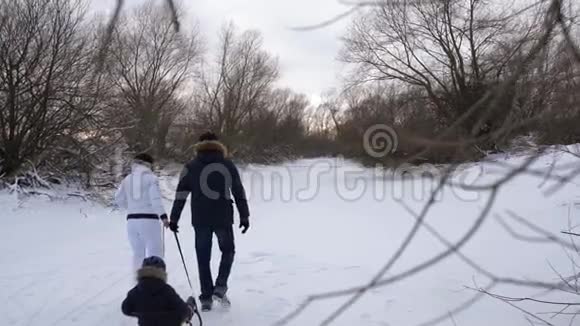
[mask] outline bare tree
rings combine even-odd
[[[117,91],[111,102],[113,119],[120,122],[127,142],[133,151],[151,151],[161,155],[165,152],[167,135],[173,122],[183,108],[183,101],[179,99],[184,95],[185,87],[192,84],[196,65],[201,56],[201,45],[196,28],[186,35],[177,33],[167,12],[159,9],[151,0],[134,10],[132,14],[119,22],[115,28],[107,66],[113,84]]]
[[[282,89],[275,89],[271,91],[268,97],[268,110],[272,112],[276,120],[279,121],[287,119],[294,119],[301,120],[304,112],[310,104],[309,101],[304,94],[298,94],[288,88],[284,88]]]
[[[230,24],[223,27],[221,32],[219,50],[214,64],[207,67],[202,81],[203,99],[203,106],[200,115],[205,120],[203,124],[210,127],[224,135],[226,139],[231,138],[241,132],[242,123],[253,116],[260,107],[264,105],[264,99],[268,94],[273,84],[278,78],[278,61],[262,48],[262,37],[257,31],[248,31],[238,34],[234,25]]]
[[[375,80],[384,81],[393,81],[399,84],[411,85],[420,89],[428,96],[442,124],[449,125],[481,99],[485,93],[497,85],[503,77],[505,69],[523,42],[518,42],[500,57],[494,56],[496,45],[505,41],[509,33],[519,30],[518,20],[505,14],[495,14],[499,11],[484,0],[443,0],[439,1],[412,1],[408,2],[390,1],[379,2],[354,21],[346,38],[342,61],[356,65],[355,75],[357,83]],[[468,133],[477,135],[501,126],[505,118],[506,106],[511,105],[509,97],[482,123],[480,111],[473,113],[469,119],[465,119],[462,128]]]
[[[305,129],[303,116],[310,104],[305,95],[296,93],[288,89],[273,89],[266,94],[261,105],[256,106],[251,115],[242,125],[243,134],[239,136],[237,150],[244,154],[246,159],[269,163],[292,159],[300,156],[305,136]]]
[[[308,134],[313,134],[323,136],[328,138],[332,138],[336,132],[336,125],[334,120],[333,122],[333,112],[336,112],[338,110],[337,105],[333,99],[327,99],[319,105],[315,107],[308,110],[305,116],[307,131]]]
[[[94,84],[87,76],[86,71],[90,69],[92,62],[90,52],[92,45],[83,27],[82,20],[85,8],[80,1],[70,0],[45,1],[41,0],[2,0],[0,6],[0,174],[11,176],[18,174],[24,163],[29,162],[36,165],[48,151],[56,146],[58,139],[78,133],[78,127],[93,115],[95,107],[94,92]]]

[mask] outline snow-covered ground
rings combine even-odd
[[[237,232],[237,255],[231,282],[230,295],[234,305],[229,312],[217,310],[203,315],[207,326],[248,326],[271,325],[298,306],[308,295],[360,285],[372,278],[399,246],[415,221],[400,201],[418,213],[424,205],[437,181],[426,179],[408,181],[383,178],[379,172],[339,160],[321,159],[301,161],[275,167],[250,166],[244,169],[244,178],[251,201],[252,227],[245,236]],[[40,197],[19,202],[12,195],[0,194],[0,325],[84,325],[136,325],[135,321],[121,315],[120,304],[135,278],[130,271],[130,250],[126,240],[124,216],[121,212],[75,198],[53,201]],[[574,179],[566,186],[550,196],[544,194],[553,182],[544,183],[541,177],[527,175],[518,177],[503,187],[483,228],[461,252],[492,272],[502,276],[556,282],[559,278],[550,265],[566,275],[575,274],[570,259],[560,246],[543,243],[528,243],[513,238],[496,220],[511,210],[555,234],[580,222],[580,179]],[[476,294],[469,287],[486,286],[487,279],[454,255],[431,269],[388,287],[372,290],[332,325],[417,325],[450,311]],[[427,218],[427,222],[451,240],[458,240],[477,218],[489,194],[445,189]],[[486,298],[442,325],[530,325],[521,312],[498,300]],[[408,251],[394,266],[387,276],[406,270],[446,249],[433,235],[422,229]],[[173,237],[166,233],[166,249],[170,282],[183,297],[190,294]],[[315,302],[289,325],[318,325],[347,298]],[[474,164],[465,168],[456,180],[483,185],[502,176],[505,169],[491,164]],[[187,210],[182,219],[180,236],[196,289],[197,285],[192,231]],[[553,174],[565,175],[563,167],[572,167],[578,159],[572,155],[552,153],[541,158],[533,167],[548,172],[554,159],[559,159]],[[498,294],[518,296],[536,294],[541,291],[509,287],[494,288]],[[171,190],[175,184],[174,178],[166,177],[162,183],[167,196],[166,209],[170,209]],[[535,235],[526,228],[506,217],[507,222],[523,234]],[[497,157],[497,161],[512,164],[520,163],[525,159]],[[527,306],[535,312],[542,312],[545,307]],[[214,265],[219,261],[219,251],[216,245]],[[556,299],[563,295],[555,293],[549,298]]]

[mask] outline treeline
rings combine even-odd
[[[580,57],[578,47],[580,37],[578,21],[579,7],[575,1],[561,2],[558,8],[542,2],[512,8],[509,3],[478,0],[442,0],[438,1],[411,1],[404,5],[399,2],[386,2],[371,8],[355,18],[347,33],[341,59],[352,67],[347,84],[348,88],[339,103],[344,113],[338,117],[338,140],[352,156],[364,157],[360,142],[369,126],[380,122],[392,126],[398,133],[398,149],[387,160],[397,162],[403,161],[447,163],[451,161],[477,159],[490,152],[510,150],[513,140],[519,137],[530,137],[538,144],[567,144],[580,142],[580,130],[574,127],[580,123]]]
[[[203,40],[215,35],[202,35],[195,26],[176,31],[169,10],[151,0],[122,14],[115,26],[109,26],[107,17],[91,17],[81,0],[0,0],[0,174],[4,179],[37,175],[37,171],[44,171],[57,183],[63,176],[83,178],[88,186],[100,183],[93,176],[111,173],[110,158],[146,151],[165,161],[184,161],[192,156],[196,136],[208,129],[220,133],[235,159],[247,162],[272,163],[295,158],[336,155],[395,164],[399,162],[445,162],[477,158],[490,151],[508,150],[510,139],[531,135],[542,145],[580,142],[580,53],[574,43],[578,41],[577,3],[558,9],[559,28],[547,28],[552,9],[538,5],[525,8],[497,8],[506,5],[479,0],[444,0],[376,3],[357,15],[346,34],[340,58],[350,68],[343,90],[328,97],[315,108],[306,96],[277,86],[280,75],[278,58],[264,49],[260,32],[238,30],[233,24],[223,25],[216,46],[209,50]],[[397,150],[384,157],[370,157],[364,145],[366,131],[378,124],[388,125],[396,131]]]
[[[219,43],[214,51],[208,51],[196,26],[175,30],[170,12],[161,4],[151,0],[123,13],[114,26],[109,26],[107,17],[91,17],[87,11],[87,3],[75,0],[1,0],[0,14],[0,175],[6,179],[20,177],[42,183],[37,177],[38,170],[53,175],[52,182],[64,177],[83,177],[88,185],[94,184],[93,176],[111,172],[112,161],[139,152],[150,152],[160,160],[184,160],[192,157],[196,136],[207,130],[218,132],[231,147],[234,156],[248,160],[274,161],[294,154],[305,134],[303,116],[309,103],[305,96],[274,86],[279,78],[278,59],[263,49],[261,34],[254,31],[241,31],[231,24],[224,26],[219,35]]]

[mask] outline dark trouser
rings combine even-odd
[[[195,242],[198,266],[198,271],[201,288],[201,293],[200,300],[207,300],[212,298],[214,291],[223,294],[228,290],[228,280],[233,264],[235,252],[234,235],[232,226],[222,227],[200,226],[195,226]],[[220,250],[222,253],[218,276],[214,285],[210,266],[213,238],[214,233],[216,234]]]

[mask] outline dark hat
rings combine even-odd
[[[166,265],[162,258],[156,256],[152,256],[147,258],[146,258],[143,260],[142,267],[151,267],[158,268],[164,270],[166,269]]]
[[[199,137],[199,142],[208,141],[215,141],[219,140],[219,137],[214,133],[209,131],[204,133]]]
[[[142,161],[147,163],[152,164],[154,163],[154,159],[153,158],[150,154],[144,153],[139,153],[141,154],[137,154],[134,158],[136,160]]]

